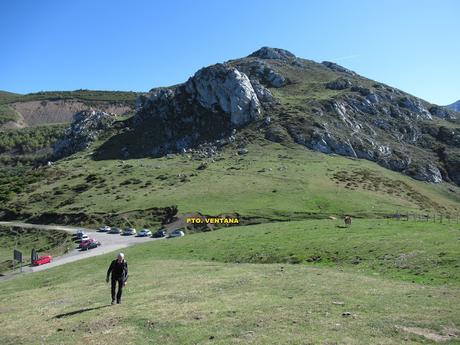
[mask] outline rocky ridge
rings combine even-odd
[[[200,69],[185,83],[171,87],[154,89],[138,98],[136,115],[127,121],[122,132],[111,139],[98,150],[98,159],[158,156],[195,149],[202,145],[208,145],[214,150],[222,146],[213,143],[229,143],[232,136],[237,138],[247,130],[262,134],[266,139],[282,143],[294,142],[320,152],[370,160],[388,168],[427,182],[451,181],[460,184],[460,128],[456,114],[446,108],[434,105],[394,88],[362,77],[350,70],[331,62],[318,63],[298,58],[286,50],[264,47],[245,58],[224,62]],[[107,156],[107,152],[119,152],[120,156]]]

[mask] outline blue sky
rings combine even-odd
[[[196,0],[171,1],[111,0],[40,1],[2,0],[0,4],[1,51],[0,56],[0,89],[22,93],[51,90],[97,89],[146,91],[153,87],[170,85],[183,82],[198,69],[207,65],[247,55],[264,45],[288,49],[298,56],[317,61],[330,60],[352,69],[365,76],[391,85],[437,104],[448,104],[460,99],[460,1],[453,0],[321,1],[270,1],[212,1]]]

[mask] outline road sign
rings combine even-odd
[[[22,262],[22,252],[18,251],[19,250],[14,249],[13,255],[14,259],[15,260],[19,262]]]
[[[18,251],[19,250],[14,249],[13,254],[13,270],[15,270],[15,264],[17,260],[20,264],[20,269],[22,273],[22,252]]]

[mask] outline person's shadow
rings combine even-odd
[[[52,318],[59,319],[65,317],[83,313],[89,311],[105,308],[111,306],[109,303],[108,305],[98,306],[99,307],[85,308],[57,315]]]

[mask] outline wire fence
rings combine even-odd
[[[401,213],[397,212],[390,217],[402,221],[413,221],[422,222],[445,223],[452,223],[459,224],[460,220],[460,214],[442,213],[419,213],[403,212]]]

